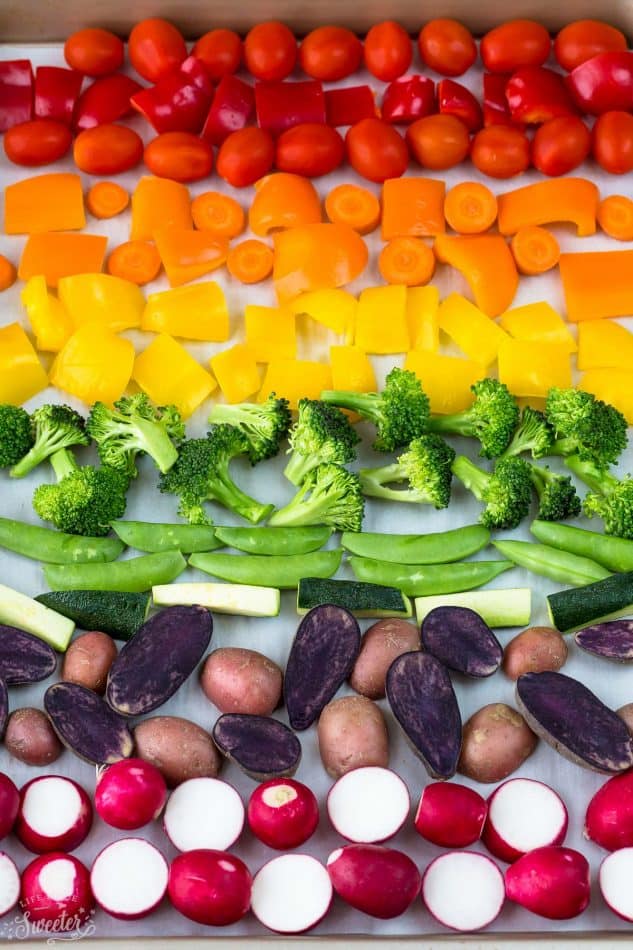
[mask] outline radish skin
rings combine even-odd
[[[19,809],[14,830],[21,843],[30,851],[41,854],[56,851],[71,851],[78,847],[89,833],[93,818],[92,804],[85,790],[71,779],[61,776],[41,776],[30,781],[21,789]]]
[[[604,859],[600,867],[598,879],[601,892],[605,902],[612,912],[622,919],[633,923],[633,891],[631,887],[631,882],[633,878],[633,847],[625,847],[610,854]]]
[[[184,916],[198,923],[210,926],[227,926],[240,920],[249,911],[252,885],[251,875],[245,864],[237,857],[222,851],[199,849],[177,856],[172,862],[169,870],[168,893],[173,906]]]
[[[305,785],[292,779],[273,779],[260,785],[252,793],[248,804],[247,816],[250,829],[257,838],[270,847],[279,850],[291,849],[299,846],[309,839],[316,829],[319,821],[319,809],[317,800],[313,792]]]
[[[382,767],[368,766],[351,770],[337,780],[328,793],[327,810],[332,825],[341,836],[355,843],[380,843],[394,836],[407,820],[410,809],[410,800],[407,787],[401,778],[393,771]]]
[[[438,782],[429,784],[423,789],[414,822],[416,830],[424,838],[441,847],[452,848],[463,848],[472,844],[481,837],[487,813],[487,804],[483,797],[469,787],[455,783]]]
[[[633,846],[633,774],[628,772],[611,778],[595,793],[588,806],[585,819],[584,836],[606,850],[612,851]]]
[[[20,905],[23,912],[33,922],[45,922],[49,925],[58,925],[63,932],[69,932],[77,928],[90,917],[94,904],[89,872],[85,866],[74,856],[60,852],[53,852],[34,859],[23,871],[20,890]]]
[[[565,920],[579,916],[588,906],[590,898],[590,870],[586,857],[574,849],[558,846],[550,846],[536,849],[524,855],[508,868],[505,879],[507,897],[533,913],[551,920]]]
[[[228,783],[218,779],[202,777],[188,780],[180,784],[171,794],[164,815],[164,828],[168,838],[178,850],[184,852],[197,849],[228,850],[238,839],[242,831],[245,817],[243,804],[237,791]]]
[[[419,894],[421,887],[421,877],[417,867],[411,858],[403,852],[376,845],[352,844],[331,852],[327,862],[327,868],[335,891],[346,903],[368,915],[381,919],[392,919],[404,913]]]
[[[0,852],[0,917],[7,913],[15,907],[18,901],[20,894],[20,875],[14,862],[10,856],[3,852]]]
[[[96,903],[111,916],[123,920],[134,920],[147,916],[160,904],[167,890],[169,869],[166,860],[160,851],[143,838],[121,838],[108,845],[97,855],[91,870],[90,880]]]
[[[256,918],[265,926],[274,932],[284,934],[302,934],[315,927],[328,913],[333,898],[333,889],[327,869],[312,856],[301,853],[280,855],[263,866],[254,877],[251,898],[251,909]]]
[[[110,826],[124,830],[135,830],[158,818],[164,807],[167,796],[167,788],[164,778],[157,768],[141,759],[126,759],[114,764],[106,769],[99,777],[95,795],[95,808],[100,817]]]
[[[474,852],[464,851],[455,851],[438,856],[427,868],[422,881],[422,898],[430,914],[445,927],[462,932],[471,932],[483,929],[495,920],[503,907],[505,895],[503,875],[497,866],[490,858]]]
[[[482,837],[484,845],[494,856],[508,863],[512,863],[528,852],[540,847],[563,844],[568,825],[568,814],[565,804],[555,791],[543,783],[529,779],[517,778],[502,783],[488,799],[488,815]]]
[[[4,773],[0,773],[0,840],[6,837],[13,829],[18,814],[20,803],[20,794],[16,786],[10,778]]]

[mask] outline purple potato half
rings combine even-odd
[[[3,679],[0,679],[0,740],[4,735],[8,721],[9,711],[8,692],[6,684]]]
[[[291,777],[297,770],[301,757],[301,745],[297,737],[285,724],[271,717],[236,713],[229,713],[221,716],[213,727],[212,737],[220,752],[254,780],[259,782],[276,777]]]
[[[580,648],[596,656],[624,663],[633,662],[633,620],[613,620],[589,626],[576,632],[575,641]]]
[[[60,741],[80,758],[97,765],[114,763],[131,756],[133,748],[133,739],[125,720],[110,708],[100,696],[88,688],[73,683],[57,683],[48,688],[44,696],[44,708]]]
[[[451,670],[473,677],[487,677],[497,672],[503,657],[503,649],[492,631],[480,616],[472,609],[456,606],[441,606],[432,610],[424,619],[421,626],[421,640],[423,649],[434,656],[445,666]]]
[[[12,686],[38,682],[44,680],[55,671],[57,664],[57,657],[53,648],[39,638],[23,630],[10,626],[0,624],[0,676],[5,682],[7,686]]]

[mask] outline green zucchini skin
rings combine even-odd
[[[128,641],[146,620],[151,600],[149,593],[129,593],[113,591],[85,590],[72,590],[70,591],[55,591],[38,595],[36,600],[66,617],[72,619],[79,628],[85,630],[99,630],[118,640]]]
[[[549,615],[554,626],[563,633],[569,632],[604,620],[611,619],[633,612],[633,571],[612,575],[602,580],[578,588],[560,591],[549,595],[547,599]]]
[[[377,618],[392,617],[408,618],[412,616],[412,606],[409,598],[396,588],[369,583],[347,580],[336,580],[307,577],[299,581],[297,600],[297,612],[301,615],[315,607],[327,603],[346,608],[357,617],[373,617]]]

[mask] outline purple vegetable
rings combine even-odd
[[[579,647],[594,655],[621,662],[633,662],[633,620],[613,620],[589,626],[578,631],[575,635],[575,641]]]
[[[343,608],[328,603],[314,608],[308,612],[299,625],[290,653],[285,674],[284,693],[291,727],[298,731],[306,729],[317,719],[320,713],[351,673],[360,648],[360,629],[354,616]]]
[[[496,672],[500,665],[503,657],[503,650],[495,635],[480,616],[472,609],[456,606],[440,606],[429,612],[422,622],[421,631],[421,640],[423,648],[451,670],[473,677],[487,677]]]
[[[215,743],[222,754],[232,761],[249,776],[258,782],[277,777],[290,777],[295,773],[301,758],[301,746],[299,740],[287,726],[272,717],[244,714],[231,714],[223,714],[215,724],[212,735]]]
[[[124,719],[112,710],[99,695],[87,688],[76,684],[62,682],[50,686],[44,696],[44,708],[60,741],[79,757],[93,764],[111,764],[132,755],[133,739]]]
[[[617,773],[633,767],[633,738],[623,720],[580,682],[559,672],[546,671],[519,676],[516,686],[517,703],[529,727],[562,755],[579,765],[599,772]]]
[[[57,664],[57,657],[55,651],[46,643],[36,636],[14,627],[0,624],[0,676],[7,686],[12,686],[38,682],[44,680],[55,671]]]
[[[106,700],[115,711],[126,716],[142,715],[152,711],[166,702],[193,672],[204,655],[212,636],[213,623],[210,611],[198,606],[175,606],[164,609],[147,621],[123,647],[110,669],[106,691]]]
[[[395,659],[389,668],[386,680],[386,694],[393,713],[430,775],[437,779],[449,779],[455,774],[462,744],[462,726],[460,712],[448,672],[436,658],[419,650],[403,654]]]

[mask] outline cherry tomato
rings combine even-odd
[[[175,70],[187,56],[185,41],[179,30],[172,23],[160,18],[148,18],[136,24],[129,35],[128,50],[131,64],[142,77],[151,82],[156,82],[162,77]]]
[[[276,168],[284,172],[293,173],[312,178],[330,173],[343,162],[345,155],[345,146],[343,138],[336,130],[326,125],[313,123],[304,123],[293,127],[282,133],[277,141],[275,161]]]
[[[613,26],[598,20],[585,19],[572,22],[561,29],[554,40],[554,54],[558,62],[564,69],[571,71],[575,68],[594,56],[604,52],[627,50],[627,40],[624,34]]]
[[[476,46],[472,35],[468,29],[458,21],[450,18],[436,18],[428,22],[422,29],[418,37],[418,46],[421,57],[428,67],[445,76],[453,77],[462,75],[473,65],[477,56]]]
[[[510,73],[523,66],[538,66],[543,64],[549,56],[551,44],[550,36],[545,27],[536,21],[525,19],[509,20],[486,33],[481,41],[480,48],[481,56],[485,67],[488,71],[498,73]]]
[[[302,42],[299,51],[299,61],[304,72],[313,78],[323,81],[335,81],[346,77],[358,70],[362,59],[363,49],[361,41],[350,29],[336,26],[324,26],[311,31]]]
[[[447,169],[463,161],[469,153],[470,139],[468,130],[464,123],[454,116],[446,114],[435,114],[418,119],[407,128],[406,140],[410,150],[416,160],[424,167],[437,170]]]
[[[345,141],[348,160],[356,172],[368,180],[381,183],[389,178],[400,177],[407,169],[409,157],[406,143],[400,134],[390,125],[378,118],[371,117],[362,120],[348,129]]]
[[[275,150],[274,140],[268,131],[254,127],[247,127],[230,134],[221,145],[218,153],[216,165],[218,175],[234,187],[244,187],[252,184],[269,172],[273,165]]]
[[[260,80],[269,81],[281,80],[288,76],[294,68],[297,56],[297,44],[293,33],[287,26],[278,21],[268,21],[256,25],[248,33],[244,42],[244,59],[247,70],[255,77]]]
[[[159,134],[146,145],[143,157],[147,167],[154,175],[184,183],[196,181],[206,177],[211,173],[213,166],[213,149],[208,143],[191,133],[175,131]]]
[[[520,174],[528,168],[530,163],[530,144],[526,135],[520,129],[509,126],[496,125],[485,128],[475,134],[471,147],[471,160],[474,166],[484,174],[493,178],[505,179]]]
[[[612,174],[624,174],[633,170],[633,115],[627,112],[613,110],[602,114],[596,121],[593,127],[592,142],[592,154],[597,163],[606,171]]]
[[[75,163],[80,170],[88,174],[99,175],[111,175],[126,171],[137,165],[143,156],[143,142],[139,135],[133,130],[127,127],[114,124],[104,124],[81,131],[74,141],[73,156]]]
[[[124,63],[124,45],[121,39],[109,31],[97,28],[86,28],[71,34],[66,41],[64,47],[64,56],[67,63],[71,68],[91,77],[101,77],[117,71]]]
[[[532,141],[531,159],[534,167],[542,173],[551,176],[557,176],[566,174],[574,169],[586,159],[591,149],[591,132],[578,116],[562,116],[547,121],[538,128]]]
[[[240,67],[242,55],[242,42],[238,34],[228,29],[215,29],[206,33],[198,39],[193,48],[192,54],[203,62],[211,79],[217,81],[225,75],[235,73]]]
[[[9,160],[18,165],[34,167],[51,163],[63,157],[70,149],[72,142],[72,132],[65,124],[51,119],[40,118],[18,124],[8,129],[4,135],[4,150]]]
[[[404,74],[410,66],[412,59],[412,47],[410,37],[404,28],[394,21],[389,20],[372,26],[366,36],[364,44],[364,59],[365,65],[369,72],[381,81],[390,82]]]

